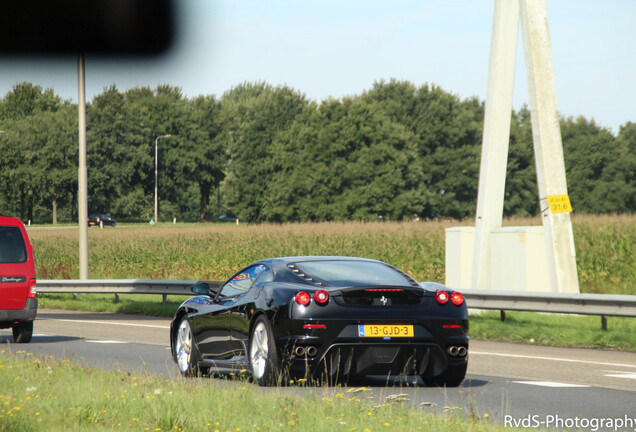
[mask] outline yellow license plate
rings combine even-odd
[[[414,335],[413,325],[358,325],[358,332],[360,337],[413,337]]]

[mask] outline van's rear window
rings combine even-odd
[[[27,261],[27,253],[25,243],[20,228],[13,226],[0,226],[0,264],[23,263]]]

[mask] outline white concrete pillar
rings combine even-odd
[[[491,232],[502,225],[506,170],[509,144],[517,44],[519,23],[519,1],[496,0],[494,14],[487,95],[485,113],[476,216],[476,224],[472,274],[472,289],[490,289]]]
[[[545,0],[520,0],[520,9],[528,84],[537,180],[545,237],[549,273],[552,291],[556,292],[579,293],[572,228],[570,218],[563,150],[557,107],[553,65]],[[550,208],[548,201],[555,202],[559,196],[567,205],[558,207],[554,205]]]

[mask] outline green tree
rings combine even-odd
[[[7,93],[0,104],[0,130],[5,131],[0,140],[0,176],[5,204],[0,203],[0,209],[10,214],[19,214],[22,220],[33,220],[41,217],[41,209],[47,199],[53,207],[52,213],[56,213],[58,196],[62,196],[68,187],[67,164],[69,142],[60,138],[68,131],[69,124],[65,121],[68,117],[63,113],[57,115],[60,110],[67,109],[68,105],[50,89],[44,90],[39,86],[28,83],[21,83],[14,86],[11,92]]]
[[[210,197],[213,190],[217,190],[224,176],[225,161],[225,144],[220,134],[221,130],[220,113],[220,103],[212,96],[200,96],[188,102],[188,122],[184,132],[184,139],[180,140],[179,153],[180,157],[175,161],[177,171],[185,178],[192,179],[198,186],[199,203],[198,212],[198,220],[203,221],[211,220]]]
[[[611,163],[620,155],[613,135],[606,129],[597,126],[593,120],[589,121],[580,115],[575,121],[572,117],[561,121],[561,127],[568,186],[568,191],[574,211],[583,213],[594,212],[602,213],[625,210],[621,200],[613,194],[609,197],[604,195],[611,192],[607,186],[611,179],[603,178],[603,173],[607,165]]]
[[[611,160],[605,166],[601,175],[602,181],[595,189],[596,201],[606,203],[606,211],[617,212],[636,212],[636,123],[628,122],[620,128],[611,151],[613,152]]]
[[[504,216],[530,216],[538,214],[540,210],[537,186],[530,113],[528,107],[524,105],[516,114],[513,110],[511,124],[509,150],[507,165],[504,201]]]
[[[224,94],[221,103],[221,117],[223,124],[222,138],[227,144],[227,164],[222,189],[225,200],[224,208],[249,221],[258,221],[265,220],[265,209],[267,184],[276,168],[271,157],[272,144],[277,135],[289,128],[308,103],[305,96],[286,86],[273,87],[264,83],[245,83]]]

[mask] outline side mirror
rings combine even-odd
[[[207,282],[199,282],[191,287],[191,291],[196,294],[201,295],[207,295],[211,296],[215,294],[215,291],[212,290]]]

